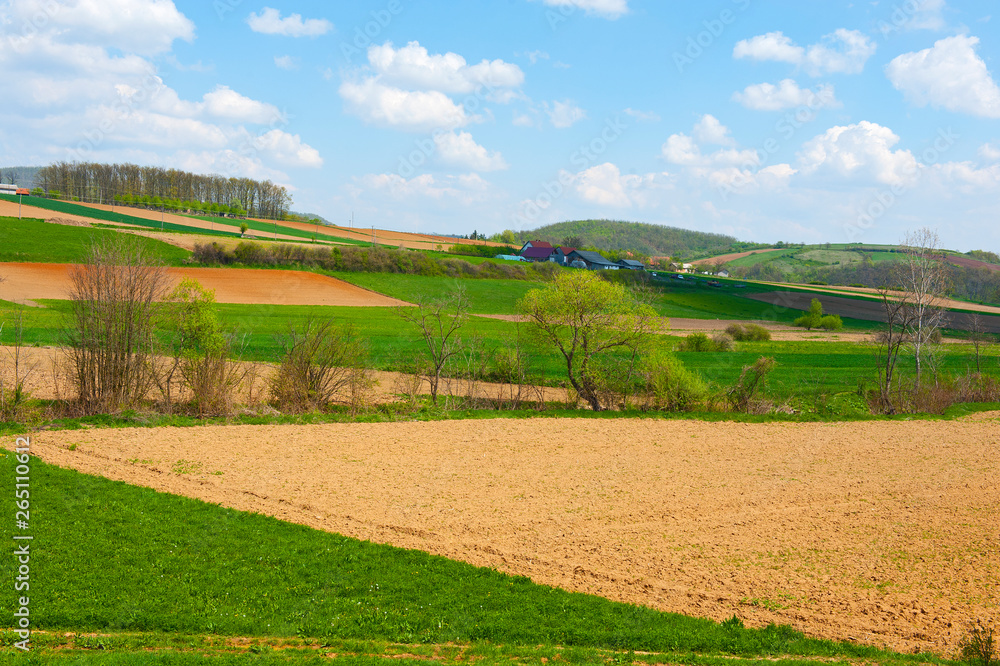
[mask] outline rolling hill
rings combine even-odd
[[[765,246],[749,243],[742,243],[733,237],[653,224],[608,220],[579,220],[562,222],[541,227],[534,230],[520,232],[519,239],[522,243],[531,240],[541,240],[557,244],[595,248],[606,251],[626,250],[650,256],[663,256],[678,257],[686,259],[741,251]]]

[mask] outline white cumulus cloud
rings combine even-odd
[[[784,62],[798,65],[803,61],[806,49],[797,45],[780,31],[775,31],[737,42],[734,48],[733,56],[738,59],[747,58],[760,61],[769,61]]]
[[[907,150],[892,150],[901,139],[888,128],[868,121],[846,126],[835,126],[804,144],[799,154],[799,163],[803,173],[833,176],[841,180],[855,180],[893,185],[909,185],[916,178],[919,166],[913,154]]]
[[[455,128],[464,126],[474,119],[468,115],[463,107],[455,103],[450,97],[439,91],[409,91],[385,85],[372,78],[359,82],[345,81],[338,91],[347,104],[349,110],[367,123],[413,131],[425,131],[437,128]]]
[[[278,9],[265,7],[259,15],[252,12],[246,19],[252,31],[263,34],[293,37],[318,37],[330,32],[334,27],[332,23],[325,19],[305,19],[299,14],[291,14],[283,19]]]
[[[279,129],[274,129],[254,137],[250,141],[251,145],[258,151],[286,166],[300,167],[319,168],[323,166],[323,160],[318,151],[307,144],[303,143],[300,136],[287,133]]]
[[[804,106],[814,110],[825,108],[836,108],[841,105],[836,99],[833,84],[823,84],[814,89],[802,88],[792,79],[784,79],[776,85],[769,83],[754,84],[746,87],[743,92],[735,92],[732,98],[748,109],[766,111],[773,111],[782,110]]]
[[[920,51],[903,54],[892,60],[886,67],[886,75],[896,89],[902,92],[906,100],[917,106],[930,106],[988,118],[1000,118],[1000,88],[992,77],[985,63],[974,51],[979,39],[973,36],[958,35],[937,41],[933,47]]]
[[[462,55],[451,52],[440,54],[431,54],[417,42],[411,42],[398,50],[388,43],[369,47],[368,56],[370,67],[387,84],[411,90],[434,90],[451,94],[465,94],[473,92],[483,85],[491,89],[520,87],[524,81],[524,73],[518,66],[499,59],[482,61],[470,66]]]
[[[5,3],[4,11],[10,21],[4,28],[4,41],[17,39],[41,32],[57,35],[60,43],[83,44],[116,49],[123,52],[149,56],[169,51],[174,41],[178,39],[190,42],[195,38],[195,24],[179,11],[172,0],[72,0],[59,2],[55,0],[17,0]]]
[[[701,143],[725,146],[731,146],[735,145],[735,141],[730,135],[729,129],[725,126],[715,117],[709,114],[705,114],[695,125],[693,131],[694,138]]]
[[[586,112],[569,100],[563,101],[554,101],[551,105],[547,103],[545,105],[546,112],[553,126],[559,129],[565,129],[586,118]]]
[[[840,28],[822,38],[821,42],[805,47],[796,44],[788,37],[779,31],[768,33],[737,42],[732,55],[738,59],[746,58],[759,61],[769,61],[784,62],[801,67],[812,76],[834,73],[849,74],[857,74],[863,71],[864,65],[875,52],[877,47],[872,39],[860,31]]]
[[[246,122],[256,124],[266,124],[284,117],[275,106],[249,98],[225,86],[217,86],[214,90],[204,95],[204,108],[207,113],[213,116],[236,122]]]
[[[486,148],[476,143],[469,132],[453,132],[437,134],[434,138],[436,149],[441,160],[445,164],[482,172],[507,169],[508,165],[499,152],[489,153]]]

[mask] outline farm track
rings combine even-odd
[[[537,582],[721,621],[735,613],[750,624],[787,623],[814,636],[858,641],[904,651],[927,650],[950,655],[971,620],[1000,621],[1000,460],[1000,413],[955,421],[759,424],[617,419],[515,420],[291,426],[251,426],[38,432],[32,449],[47,462],[359,538],[421,550],[533,578]],[[193,462],[204,473],[174,474],[177,460]]]

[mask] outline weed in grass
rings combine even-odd
[[[970,666],[998,666],[1000,662],[1000,655],[998,651],[993,628],[984,626],[977,622],[970,629],[959,645],[959,657]]]

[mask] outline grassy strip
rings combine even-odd
[[[471,303],[470,312],[484,314],[513,314],[517,313],[516,304],[529,290],[541,287],[542,283],[518,280],[484,279],[462,279],[443,277],[382,273],[330,272],[329,275],[364,288],[411,303],[449,297],[459,288],[463,288]],[[463,261],[469,258],[457,257]]]
[[[239,232],[230,232],[195,229],[194,227],[172,223],[162,223],[147,219],[121,213],[107,211],[100,209],[69,202],[36,197],[29,197],[22,202],[26,205],[30,205],[39,208],[81,217],[133,225],[145,228],[174,231],[196,231],[200,234],[233,237],[239,237]],[[16,203],[18,198],[12,195],[0,195],[0,199]]]
[[[732,385],[744,367],[762,356],[773,356],[779,365],[768,379],[769,393],[774,399],[791,401],[794,408],[811,413],[818,400],[822,411],[832,417],[860,417],[867,413],[855,394],[859,379],[875,377],[873,350],[855,343],[800,340],[738,344],[735,352],[715,353],[679,352],[678,356],[689,369],[695,370],[717,387]],[[290,323],[300,325],[309,317],[328,317],[352,327],[368,341],[374,366],[381,370],[405,371],[408,363],[426,350],[415,328],[405,324],[391,308],[371,308],[312,306],[274,306],[221,304],[217,309],[224,324],[247,333],[247,360],[278,362],[282,354],[279,336],[287,332]],[[506,346],[519,337],[528,347],[537,383],[558,387],[565,379],[565,361],[553,349],[534,340],[527,325],[473,316],[461,333],[464,340],[477,341],[487,348]],[[69,311],[69,301],[45,300],[45,308],[23,308],[28,344],[61,345],[61,327]],[[969,344],[942,345],[941,372],[962,375],[973,361]],[[1000,348],[995,346],[985,351],[984,366],[989,374],[996,374],[1000,365]],[[401,285],[447,285],[447,280],[414,276],[399,276]],[[680,332],[655,337],[650,349],[671,348],[684,334]],[[488,310],[492,291],[487,284],[478,307]],[[0,329],[0,343],[12,342],[11,326]],[[0,309],[0,321],[11,321],[12,303]],[[905,357],[900,360],[904,372],[913,360]],[[485,281],[468,281],[470,295],[477,284]],[[496,281],[512,288],[520,283]],[[500,298],[492,302],[500,309]]]
[[[32,553],[31,616],[35,630],[113,633],[136,632],[287,638],[295,636],[324,641],[356,640],[408,644],[478,643],[679,653],[728,654],[750,657],[784,655],[880,659],[891,655],[875,648],[807,638],[787,626],[747,629],[738,621],[720,624],[535,584],[528,580],[414,551],[364,542],[217,506],[62,469],[33,458],[30,465]],[[11,616],[16,596],[11,585],[0,593],[0,614]],[[15,458],[8,452],[0,458],[0,475],[9,480],[15,476]],[[15,573],[14,558],[0,559],[0,575],[11,581]],[[0,519],[12,525],[14,504],[7,501],[0,510]]]
[[[527,408],[500,411],[492,409],[447,409],[432,406],[426,396],[423,405],[413,408],[400,404],[389,404],[355,415],[343,408],[324,413],[288,414],[240,414],[231,416],[200,418],[186,415],[130,412],[120,414],[55,419],[45,424],[46,431],[61,430],[188,427],[254,425],[311,425],[335,423],[377,423],[411,421],[433,422],[440,421],[513,419],[605,419],[636,418],[652,420],[752,423],[800,423],[862,421],[952,420],[983,412],[1000,411],[1000,403],[962,403],[954,405],[942,415],[918,414],[902,414],[893,416],[873,415],[859,407],[853,414],[842,405],[837,409],[818,410],[789,413],[748,414],[732,412],[645,412],[640,411],[600,412],[567,408],[560,404],[547,404],[543,411]],[[0,422],[0,435],[18,436],[27,433],[24,424]]]
[[[96,241],[110,237],[118,232],[112,230],[51,224],[38,219],[28,218],[0,217],[0,262],[78,263],[84,260],[87,247]],[[148,249],[151,254],[161,256],[168,265],[179,265],[190,255],[188,251],[158,240],[137,236],[134,240]],[[0,267],[0,277],[4,270]]]
[[[175,663],[208,664],[247,663],[239,658],[251,658],[255,664],[320,663],[338,662],[384,664],[404,662],[420,662],[451,666],[474,664],[485,666],[513,664],[538,665],[549,663],[594,664],[610,666],[622,664],[684,664],[694,666],[803,666],[811,664],[847,666],[851,661],[792,657],[771,657],[767,659],[709,656],[690,653],[654,653],[559,646],[528,646],[482,643],[459,645],[396,644],[379,641],[330,640],[319,642],[296,639],[259,638],[251,637],[226,638],[208,635],[167,636],[155,634],[115,634],[40,636],[33,663],[116,664]],[[914,663],[912,658],[886,654],[872,662],[881,666]],[[948,662],[931,657],[926,663],[944,664]]]
[[[315,239],[325,241],[331,241],[340,244],[364,246],[370,246],[372,243],[342,237],[325,232],[326,226],[320,223],[318,232],[311,232],[286,225],[279,221],[267,222],[250,218],[243,219],[223,218],[211,216],[181,214],[182,216],[201,221],[211,221],[222,226],[232,227],[237,230],[242,223],[248,224],[248,229],[261,233],[255,235],[261,240],[268,240],[267,235],[277,233],[282,235],[298,237],[307,240]]]

